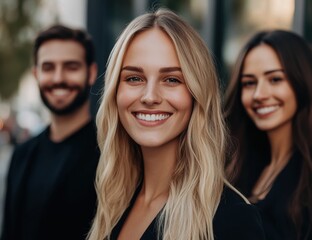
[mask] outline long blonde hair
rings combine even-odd
[[[181,239],[213,239],[213,218],[219,203],[225,181],[223,169],[226,140],[225,127],[222,116],[218,81],[212,58],[204,42],[195,30],[177,15],[169,10],[160,9],[155,12],[142,15],[134,19],[125,29],[116,43],[109,57],[105,79],[105,88],[97,116],[98,138],[101,155],[97,171],[96,184],[98,199],[97,212],[89,236],[89,240],[96,240],[109,239],[112,230],[119,220],[127,207],[142,177],[142,158],[139,146],[129,137],[119,120],[116,99],[116,95],[123,58],[127,48],[134,36],[138,33],[157,26],[165,32],[171,39],[176,49],[186,83],[194,99],[192,115],[187,129],[181,134],[177,165],[172,178],[167,202],[158,221],[162,236],[164,240]]]

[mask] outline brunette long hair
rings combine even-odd
[[[270,160],[270,146],[267,138],[264,132],[258,130],[246,113],[241,102],[241,84],[240,78],[245,58],[250,51],[261,44],[269,45],[277,54],[287,77],[295,93],[298,107],[293,120],[293,137],[294,149],[299,152],[303,160],[300,172],[300,178],[289,207],[289,211],[297,229],[299,237],[301,235],[300,231],[303,221],[302,209],[308,209],[310,222],[311,226],[312,216],[312,142],[312,116],[311,112],[312,84],[312,52],[310,47],[303,38],[293,32],[282,30],[274,30],[270,31],[262,31],[253,36],[242,49],[232,71],[232,75],[225,96],[225,105],[224,112],[234,143],[233,145],[236,149],[234,158],[229,158],[227,162],[227,172],[235,185],[246,180],[247,168],[252,167],[256,164],[250,156],[251,151],[256,152],[260,159]],[[262,162],[261,169],[268,162]]]

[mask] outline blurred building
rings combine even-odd
[[[85,28],[92,34],[96,47],[96,57],[99,67],[99,75],[96,83],[91,91],[92,112],[94,116],[98,108],[99,94],[104,85],[103,76],[108,56],[118,36],[127,23],[140,14],[158,7],[165,7],[173,10],[195,27],[211,49],[215,58],[221,82],[225,85],[232,65],[235,60],[240,49],[250,36],[259,30],[276,28],[294,30],[312,43],[312,0],[183,0],[116,0],[112,1],[106,0],[57,0],[53,1],[47,0],[1,0],[3,9],[0,8],[0,16],[5,14],[18,3],[25,9],[30,11],[37,10],[31,14],[34,28],[28,28],[15,38],[33,39],[36,31],[57,22],[65,24],[71,27]],[[41,103],[36,82],[32,75],[30,68],[24,73],[16,96],[7,101],[3,101],[0,94],[0,233],[1,231],[1,221],[5,176],[14,144],[19,143],[36,134],[44,128],[49,121],[49,115]],[[4,33],[0,26],[1,37]],[[10,19],[14,18],[14,14],[10,14]],[[5,45],[5,40],[0,42]]]
[[[28,38],[33,39],[36,31],[57,22],[65,24],[71,27],[85,28],[92,34],[96,47],[96,57],[99,67],[99,77],[91,91],[92,115],[97,114],[99,95],[104,84],[103,77],[108,56],[118,36],[127,23],[140,14],[158,7],[165,7],[173,10],[194,26],[204,39],[214,54],[221,82],[226,85],[229,71],[241,47],[253,33],[259,30],[276,28],[291,29],[304,36],[307,40],[312,41],[312,32],[308,30],[312,28],[312,0],[187,0],[116,0],[112,1],[104,0],[58,0],[54,1],[44,0],[32,0],[33,4],[39,2],[34,15],[34,20],[37,26],[36,30],[28,31]],[[29,69],[23,76],[16,96],[6,103],[0,100],[0,121],[4,122],[8,116],[16,118],[15,133],[17,142],[24,141],[27,136],[32,136],[39,132],[49,121],[49,116],[41,102],[36,83]],[[4,1],[11,4],[9,0]]]
[[[239,50],[249,37],[259,30],[276,28],[293,30],[303,36],[312,43],[312,0],[205,0],[160,0],[156,1],[148,0],[116,0],[112,1],[98,0],[87,0],[87,28],[93,36],[95,41],[97,52],[97,60],[99,64],[99,73],[104,73],[106,61],[114,43],[121,31],[129,21],[138,15],[160,6],[169,8],[173,10],[183,17],[196,28],[207,43],[214,55],[221,80],[225,86],[226,84],[230,69],[237,56]],[[93,95],[93,112],[97,112],[98,92],[103,86],[103,76],[100,76],[94,88]]]

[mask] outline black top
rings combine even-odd
[[[302,158],[297,151],[291,158],[286,166],[279,174],[275,180],[270,191],[264,199],[255,203],[259,210],[262,218],[264,228],[267,239],[274,240],[297,240],[295,226],[291,219],[289,212],[290,204],[295,190],[298,184],[302,165]],[[308,214],[307,210],[303,214],[304,218],[303,225],[301,230],[303,234],[300,239],[312,239],[312,233],[308,236],[304,237],[307,233],[308,226],[312,224],[308,219]],[[244,192],[246,196],[249,196],[251,192],[251,187],[256,183],[250,180],[251,184],[247,192]]]
[[[99,158],[99,150],[97,146],[95,123],[91,121],[73,134],[61,142],[57,143],[53,142],[49,139],[49,127],[38,136],[17,147],[14,151],[8,173],[4,220],[2,240],[48,240],[52,239],[65,240],[84,240],[91,226],[96,207],[96,195],[94,185],[95,174],[97,165]]]
[[[301,156],[297,153],[298,154],[293,155],[289,162],[286,166],[281,172],[276,179],[270,191],[267,195],[263,200],[259,201],[255,204],[258,208],[262,217],[265,231],[268,239],[277,240],[290,240],[297,239],[296,234],[295,227],[291,219],[290,215],[288,211],[291,200],[294,192],[299,180],[302,162]],[[303,235],[301,239],[312,239],[312,235],[308,238],[304,238],[304,235],[306,235],[306,228],[309,223],[307,215],[303,215],[306,217],[303,222],[304,226],[302,227]]]
[[[246,203],[239,195],[229,188],[225,187],[217,211],[213,220],[213,225],[215,240],[261,240],[265,239],[261,221],[259,213],[255,207]],[[133,206],[139,191],[137,190],[132,199],[128,208],[125,212],[120,220],[114,228],[112,232],[111,239],[116,240],[128,215]],[[157,222],[159,213],[145,231],[140,239],[143,240],[157,240]]]

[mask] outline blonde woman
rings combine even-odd
[[[226,138],[220,105],[217,79],[212,59],[204,43],[197,33],[177,15],[168,10],[161,9],[153,13],[148,13],[136,18],[128,25],[119,38],[110,56],[105,77],[105,90],[97,116],[98,140],[101,151],[101,156],[97,174],[96,185],[98,197],[98,208],[88,240],[116,239],[120,240],[143,239],[189,240],[208,239],[263,239],[263,232],[258,212],[241,197],[224,179],[223,166],[226,143]]]

